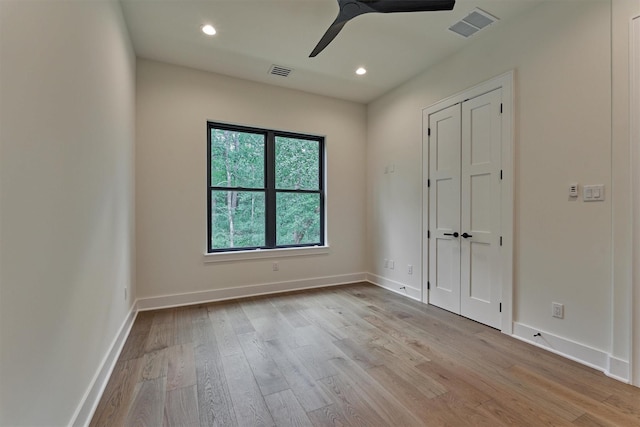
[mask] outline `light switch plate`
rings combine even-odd
[[[605,201],[604,192],[604,185],[600,184],[598,185],[587,185],[583,186],[583,199],[585,202],[600,201]]]

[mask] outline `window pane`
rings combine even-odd
[[[278,193],[276,197],[277,230],[276,243],[278,246],[303,244],[311,244],[315,243],[320,244],[321,240],[320,235],[320,194]]]
[[[276,189],[292,189],[319,190],[319,169],[320,165],[319,152],[319,142],[312,140],[281,137],[275,137],[276,145],[275,149],[276,157]]]
[[[265,139],[264,135],[251,133],[218,129],[211,129],[211,186],[255,188],[264,188],[264,171]]]
[[[217,191],[213,190],[211,200],[211,220],[212,228],[210,237],[212,249],[238,248],[249,247],[260,247],[265,246],[265,196],[264,192],[244,191]]]

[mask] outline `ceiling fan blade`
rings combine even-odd
[[[409,12],[442,11],[440,10],[452,10],[455,4],[455,0],[373,0],[369,1],[365,0],[361,0],[362,2],[375,11],[382,13]]]
[[[328,45],[338,34],[346,24],[347,20],[340,21],[340,16],[334,23],[330,26],[316,46],[311,53],[309,57],[314,57],[318,55],[321,51],[325,49]]]
[[[334,22],[325,33],[317,45],[311,53],[309,57],[315,57],[337,36],[347,22],[357,16],[367,13],[376,12],[383,13],[406,12],[417,12],[447,10],[452,10],[455,4],[455,0],[337,0],[340,8],[338,16]]]

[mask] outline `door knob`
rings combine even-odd
[[[444,233],[445,236],[452,236],[457,238],[459,236],[458,232],[453,232],[455,233]]]
[[[466,232],[461,235],[461,236],[466,239],[467,238],[473,237],[472,235],[468,234]]]

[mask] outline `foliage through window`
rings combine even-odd
[[[324,138],[322,137],[208,122],[208,252],[324,245],[324,164]]]

